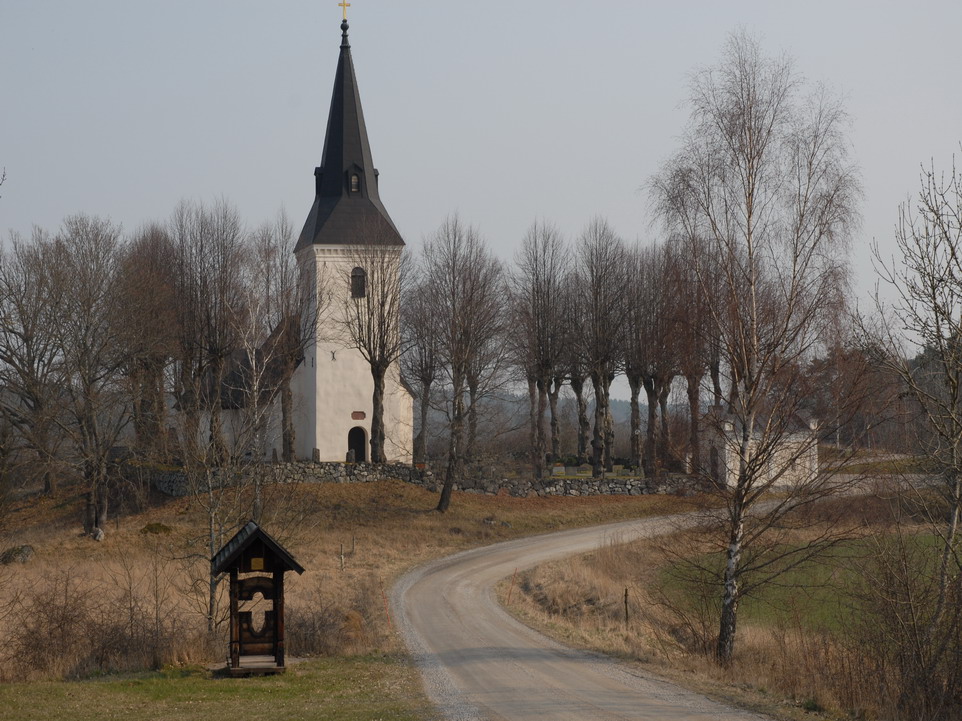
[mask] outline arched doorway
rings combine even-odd
[[[367,450],[366,433],[363,427],[355,427],[349,430],[348,439],[348,450],[353,452],[355,462],[367,462]]]

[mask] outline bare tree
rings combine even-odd
[[[752,548],[792,510],[830,491],[828,479],[815,468],[788,476],[818,439],[813,432],[802,445],[786,445],[805,399],[796,382],[804,361],[811,356],[830,317],[837,311],[845,283],[845,243],[857,218],[858,183],[844,137],[845,113],[823,88],[803,96],[804,85],[788,60],[763,57],[757,41],[742,33],[731,36],[720,65],[695,73],[691,87],[691,121],[681,148],[651,185],[657,206],[669,229],[692,260],[695,279],[704,287],[712,267],[719,271],[711,315],[732,387],[728,413],[716,413],[713,433],[725,440],[725,450],[733,456],[732,471],[718,481],[725,508],[717,529],[724,541],[724,566],[717,657],[723,664],[732,660],[738,607],[751,571],[761,572],[755,583],[773,566],[751,555]],[[773,505],[760,503],[766,492],[778,485],[787,492]]]
[[[165,461],[169,455],[167,405],[167,372],[176,353],[176,339],[177,335],[175,289],[175,249],[165,229],[161,225],[150,224],[138,231],[123,251],[117,283],[118,304],[124,309],[119,321],[120,342],[125,347],[125,372],[129,389],[136,449]]]
[[[628,305],[625,299],[627,257],[623,242],[603,219],[597,218],[590,222],[583,232],[578,243],[575,262],[577,303],[582,323],[576,338],[580,359],[591,380],[595,402],[592,448],[593,477],[600,477],[604,469],[611,470],[611,441],[613,433],[609,404],[609,389],[623,362],[618,340],[623,328]]]
[[[191,540],[201,546],[194,556],[199,571],[195,583],[206,591],[208,631],[213,634],[218,622],[218,589],[220,579],[209,573],[210,565],[203,560],[212,558],[238,523],[240,484],[222,482],[218,469],[232,461],[223,426],[224,409],[231,406],[230,383],[226,383],[231,357],[243,344],[237,334],[248,312],[243,269],[248,248],[237,210],[225,200],[218,200],[212,206],[182,201],[174,211],[167,226],[176,252],[175,273],[175,290],[177,317],[177,354],[175,359],[174,388],[181,438],[179,453],[193,493],[192,498],[206,513],[207,527],[204,538]]]
[[[118,303],[118,283],[122,246],[120,228],[101,218],[78,215],[65,218],[62,229],[54,239],[56,267],[65,294],[69,293],[70,303],[64,303],[55,331],[64,377],[61,399],[65,410],[59,424],[73,446],[81,473],[89,489],[87,530],[97,527],[103,529],[107,517],[109,496],[109,455],[129,420],[128,396],[122,384],[122,373],[126,359],[126,349],[121,342],[120,321],[123,310]]]
[[[495,398],[510,380],[510,361],[505,335],[507,331],[506,326],[507,287],[502,279],[498,279],[499,296],[493,296],[479,309],[474,336],[474,349],[471,354],[466,380],[468,394],[467,417],[467,436],[465,446],[465,460],[475,464],[479,461],[479,428],[486,401]],[[503,273],[500,262],[496,261],[499,274]]]
[[[490,338],[489,331],[498,325],[496,320],[501,314],[505,292],[500,264],[488,249],[475,227],[466,227],[456,215],[448,218],[424,246],[422,263],[423,285],[428,303],[435,317],[438,349],[447,378],[450,392],[450,422],[447,467],[437,510],[444,513],[449,506],[454,483],[463,477],[466,457],[465,426],[469,409],[465,397],[468,393],[469,378]]]
[[[57,484],[58,450],[61,440],[56,423],[63,380],[59,346],[56,333],[67,290],[57,276],[56,251],[53,241],[43,230],[35,229],[30,242],[14,234],[0,261],[0,307],[3,321],[0,325],[0,376],[5,391],[0,406],[3,416],[15,430],[16,448],[11,450],[18,458],[20,470],[39,475],[45,492],[52,492]]]
[[[628,297],[625,319],[620,337],[623,343],[624,367],[631,394],[630,446],[633,465],[643,465],[646,477],[653,477],[659,465],[664,465],[667,445],[667,426],[664,409],[669,391],[680,361],[677,352],[678,314],[680,299],[673,274],[671,251],[663,244],[637,248],[629,255],[631,272],[627,280],[626,293]],[[642,452],[639,397],[642,388],[646,391],[648,411],[646,437]],[[662,430],[658,428],[658,408],[662,407]]]
[[[707,267],[703,283],[699,281],[694,269],[687,259],[676,252],[671,265],[674,278],[677,320],[674,338],[675,356],[679,373],[685,378],[688,403],[689,427],[688,449],[689,459],[687,467],[688,472],[696,472],[702,467],[700,421],[702,411],[701,398],[701,386],[706,373],[710,373],[715,390],[715,406],[721,403],[719,347],[711,320],[710,311],[713,301],[712,293],[715,287],[711,269]],[[672,244],[677,251],[678,244]]]
[[[900,378],[904,393],[914,400],[921,412],[919,434],[924,452],[938,480],[933,489],[938,493],[935,502],[926,502],[928,494],[921,493],[937,543],[938,562],[924,565],[933,568],[933,590],[926,602],[912,605],[916,612],[910,623],[914,649],[901,670],[906,676],[907,691],[928,696],[928,702],[938,705],[947,680],[946,664],[957,666],[958,644],[953,639],[962,584],[959,523],[962,518],[962,175],[953,162],[951,172],[938,174],[933,164],[922,170],[920,188],[914,202],[901,205],[896,232],[897,259],[885,260],[876,246],[877,268],[883,282],[896,292],[896,301],[890,308],[877,298],[880,314],[889,316],[878,333],[888,368]],[[914,347],[914,358],[905,352]]]
[[[295,429],[293,419],[293,400],[291,381],[296,368],[303,358],[305,348],[314,339],[318,313],[326,295],[324,288],[315,288],[306,283],[300,272],[293,251],[296,241],[294,229],[282,208],[273,222],[261,225],[251,238],[251,289],[264,300],[258,304],[261,325],[270,329],[268,337],[261,339],[270,346],[260,349],[269,355],[272,372],[271,383],[280,397],[281,448],[283,461],[294,461]]]
[[[361,234],[365,241],[351,247],[351,269],[344,285],[351,288],[350,297],[345,298],[341,320],[350,344],[358,350],[370,367],[373,383],[371,430],[371,460],[375,463],[386,462],[385,451],[384,404],[386,379],[392,370],[400,378],[398,362],[403,348],[400,317],[402,299],[405,295],[409,272],[409,260],[405,248],[392,242],[397,236],[383,219],[380,223],[372,224]]]
[[[208,463],[208,455],[212,456],[213,465],[225,460],[226,446],[221,423],[221,403],[217,390],[222,386],[228,355],[239,346],[234,332],[239,325],[234,316],[241,304],[240,280],[245,238],[236,209],[223,199],[209,207],[184,201],[175,209],[168,228],[177,253],[176,278],[178,345],[176,396],[182,412],[184,456]],[[208,425],[206,441],[201,442],[200,425],[202,415],[206,415]]]
[[[558,230],[550,224],[535,221],[529,228],[516,255],[514,272],[511,278],[511,291],[513,319],[511,336],[515,339],[515,352],[529,385],[530,431],[532,442],[532,465],[537,479],[543,476],[547,448],[544,430],[544,418],[546,407],[550,409],[551,425],[551,461],[557,458],[560,446],[557,413],[557,400],[564,374],[562,360],[565,344],[564,292],[569,270],[565,243]]]
[[[418,403],[419,430],[414,439],[413,459],[415,463],[425,463],[427,452],[428,426],[432,389],[441,372],[437,333],[434,326],[437,321],[430,303],[429,288],[424,278],[419,277],[409,285],[402,308],[402,320],[403,352],[401,358],[402,375],[415,386]]]
[[[564,348],[561,360],[561,370],[568,382],[575,397],[577,410],[577,458],[579,465],[588,463],[589,436],[591,428],[588,416],[588,398],[586,386],[588,374],[584,358],[581,353],[579,335],[585,323],[584,309],[579,302],[579,277],[574,270],[569,270],[566,279],[562,302],[566,321],[564,329]]]

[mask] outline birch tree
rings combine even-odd
[[[764,57],[757,41],[741,32],[729,38],[721,63],[693,74],[690,93],[691,118],[680,148],[652,183],[653,197],[669,231],[690,259],[697,284],[716,283],[710,313],[730,387],[729,412],[717,416],[717,428],[736,459],[731,477],[718,485],[725,511],[716,525],[725,550],[716,656],[723,664],[731,661],[735,645],[738,606],[753,571],[757,581],[770,578],[772,566],[751,551],[790,511],[830,491],[828,479],[814,470],[793,483],[774,505],[761,503],[767,491],[776,486],[807,449],[784,454],[783,445],[805,400],[796,379],[820,340],[820,334],[837,310],[845,287],[846,245],[857,219],[858,180],[845,138],[846,116],[840,103],[822,87],[808,87],[795,71],[790,59]],[[818,440],[811,434],[809,448]]]

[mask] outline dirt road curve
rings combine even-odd
[[[420,567],[403,577],[392,591],[393,614],[421,668],[427,691],[448,721],[601,721],[640,720],[759,721],[765,717],[727,707],[599,656],[565,647],[515,621],[496,602],[492,588],[500,579],[548,560],[588,551],[613,538],[627,540],[668,530],[668,519],[654,518],[522,539],[461,553]]]

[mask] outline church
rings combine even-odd
[[[366,257],[398,266],[404,242],[379,197],[378,180],[364,120],[348,37],[349,28],[345,15],[321,163],[315,170],[315,198],[294,250],[303,283],[309,287],[303,318],[316,320],[316,331],[310,334],[301,361],[291,377],[295,455],[298,460],[341,461],[370,461],[374,382],[370,365],[351,339],[344,320],[353,303],[373,291],[384,270],[367,267]],[[387,462],[411,463],[413,447],[413,397],[401,378],[399,364],[395,359],[385,376],[383,414],[385,432],[384,455]],[[280,432],[271,432],[269,453],[280,454]]]

